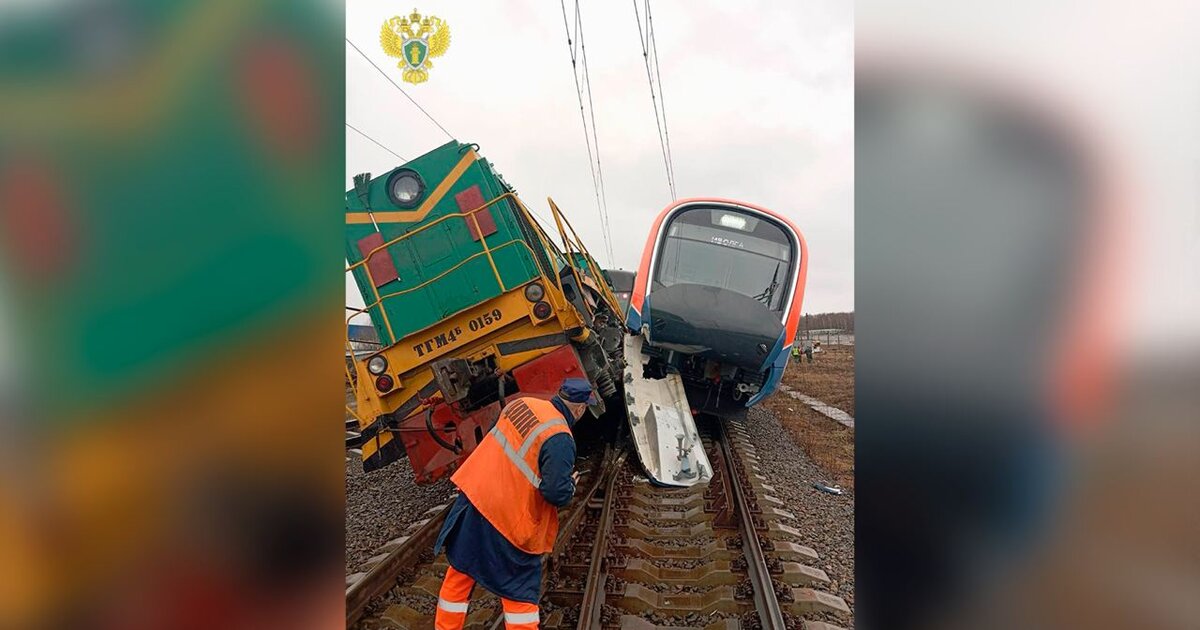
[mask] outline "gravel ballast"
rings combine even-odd
[[[813,487],[814,482],[831,484],[829,474],[814,464],[794,442],[775,416],[763,406],[748,409],[745,425],[759,457],[760,472],[775,489],[774,495],[785,503],[784,509],[797,516],[793,525],[805,536],[801,543],[814,549],[819,555],[818,567],[826,571],[831,581],[824,590],[842,597],[853,612],[854,600],[854,492],[848,489],[841,496],[824,493]]]
[[[854,600],[854,497],[852,488],[845,488],[845,494],[838,496],[822,492],[811,486],[815,482],[832,485],[830,475],[810,460],[773,413],[764,406],[749,409],[745,425],[760,461],[760,472],[775,489],[774,494],[796,518],[791,524],[804,536],[799,542],[816,550],[821,559],[815,565],[827,573],[831,581],[823,590],[842,597],[853,610]],[[408,461],[403,460],[368,474],[362,473],[360,461],[352,457],[346,464],[346,573],[353,573],[384,544],[400,535],[430,508],[448,502],[453,493],[453,486],[447,479],[431,485],[416,485]]]
[[[347,576],[357,571],[362,563],[377,553],[382,545],[404,533],[408,525],[421,518],[424,513],[431,508],[448,502],[455,488],[447,478],[430,485],[415,484],[410,464],[406,459],[395,462],[385,468],[367,473],[362,472],[361,461],[352,455],[346,463],[346,531],[345,535]]]

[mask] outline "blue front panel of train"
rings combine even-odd
[[[781,335],[764,363],[765,366],[769,366],[767,376],[758,392],[748,400],[746,407],[751,407],[772,393],[777,387],[786,369],[790,356],[790,352],[785,351],[784,344],[785,335]]]
[[[640,314],[632,301],[630,303],[627,309],[626,316],[626,325],[628,330],[633,334],[640,334],[643,323],[648,326],[650,323],[650,316],[649,311],[650,295],[644,297],[641,305],[637,305],[640,309]]]

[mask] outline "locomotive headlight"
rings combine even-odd
[[[376,375],[382,374],[387,368],[387,360],[382,356],[375,356],[368,360],[367,366],[370,373]]]
[[[388,182],[388,191],[390,199],[397,205],[404,208],[414,207],[420,202],[425,190],[424,182],[415,171],[407,170],[401,170],[392,175]]]
[[[545,296],[544,289],[538,282],[525,286],[524,295],[529,302],[538,302]]]

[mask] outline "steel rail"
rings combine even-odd
[[[445,508],[419,528],[412,536],[380,562],[370,569],[366,575],[346,590],[346,627],[350,627],[361,618],[369,601],[387,592],[394,584],[395,578],[403,568],[416,564],[422,552],[432,548],[439,532],[453,504],[448,504]]]
[[[607,445],[601,463],[600,469],[588,489],[562,522],[554,549],[551,554],[543,557],[542,563],[543,569],[541,593],[545,594],[549,574],[548,561],[560,557],[566,550],[569,540],[580,523],[587,507],[607,477],[609,481],[606,486],[605,504],[607,510],[611,503],[611,498],[614,494],[614,481],[617,477],[616,472],[619,471],[625,460],[625,452],[617,456],[612,445]],[[503,612],[500,610],[488,630],[498,630],[505,625]],[[581,622],[580,627],[599,627],[599,612],[602,606],[596,605],[596,626],[584,626]],[[593,565],[600,564],[593,553]],[[603,593],[603,582],[599,590]],[[581,609],[580,621],[584,611]]]
[[[358,582],[346,589],[346,627],[351,627],[362,618],[369,602],[391,589],[398,574],[405,568],[417,565],[422,553],[432,548],[444,522],[453,504],[447,506],[423,525],[407,540],[371,569]],[[565,551],[567,542],[581,521],[589,503],[608,478],[607,497],[613,494],[612,481],[624,460],[624,453],[617,457],[614,447],[607,445],[601,460],[600,469],[562,520],[560,532],[554,551],[549,557],[558,557]],[[491,628],[502,628],[504,623],[503,612],[499,610]],[[547,572],[543,570],[543,592]],[[543,557],[543,568],[547,561]]]
[[[606,558],[608,554],[608,540],[613,528],[615,495],[618,472],[622,467],[626,458],[626,453],[622,452],[606,472],[607,478],[601,511],[594,544],[579,610],[579,628],[599,628],[605,597],[605,587],[608,575]]]
[[[739,526],[744,540],[742,548],[745,556],[756,608],[764,630],[785,630],[787,626],[770,574],[764,551],[758,536],[749,507],[746,492],[739,480],[739,475],[734,462],[735,454],[730,446],[724,423],[719,421],[718,436],[725,462],[725,467],[729,477],[727,484],[730,487],[735,504],[734,508],[738,515]]]

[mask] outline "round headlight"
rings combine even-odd
[[[401,170],[392,175],[388,182],[388,191],[390,199],[398,206],[405,208],[416,207],[423,196],[425,187],[424,183],[416,172],[409,170]]]
[[[546,319],[550,317],[552,313],[552,307],[546,302],[537,302],[533,308],[533,313],[536,318],[540,320]]]
[[[377,377],[375,383],[378,390],[382,392],[390,391],[394,387],[394,382],[391,376],[387,375],[382,375]]]
[[[382,374],[387,369],[387,360],[382,356],[375,356],[368,360],[367,366],[370,373],[376,375]]]
[[[545,295],[543,287],[539,283],[534,283],[526,286],[524,291],[524,295],[527,300],[531,302],[539,302]]]

